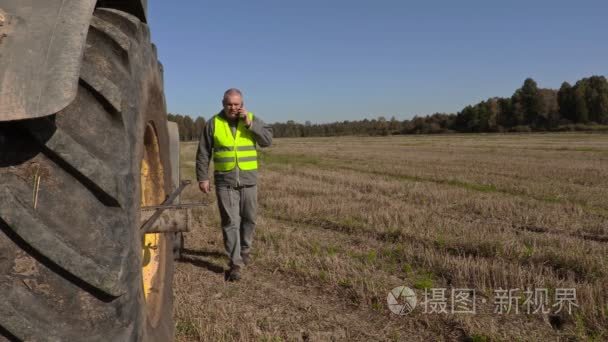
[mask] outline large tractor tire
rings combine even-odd
[[[0,339],[42,341],[173,341],[172,300],[173,234],[141,234],[140,229],[140,206],[161,204],[172,189],[166,110],[163,93],[162,71],[146,25],[133,16],[117,10],[96,9],[88,32],[77,96],[68,107],[49,117],[22,121],[0,123]]]

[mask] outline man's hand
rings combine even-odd
[[[210,184],[209,180],[204,180],[206,181],[200,181],[199,184],[199,188],[202,192],[207,194],[208,193],[210,192]]]
[[[251,127],[252,121],[249,117],[248,114],[248,112],[246,108],[243,107],[239,109],[238,113],[240,117],[244,120],[245,124],[248,128]]]

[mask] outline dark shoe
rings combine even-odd
[[[243,262],[245,265],[249,265],[251,261],[251,258],[249,253],[245,254],[243,254],[241,255]]]
[[[240,270],[240,266],[234,265],[233,265],[229,271],[227,278],[227,280],[233,282],[233,281],[237,281],[241,279]]]

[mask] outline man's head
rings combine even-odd
[[[243,100],[241,91],[235,88],[232,88],[227,90],[224,94],[223,101],[222,101],[224,109],[224,113],[228,119],[234,120],[238,118],[239,114],[239,109],[243,107]]]

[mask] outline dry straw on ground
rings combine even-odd
[[[225,283],[223,273],[226,264],[216,206],[196,211],[198,226],[187,236],[184,258],[178,263],[174,285],[177,339],[181,341],[384,340],[577,340],[608,340],[608,134],[534,134],[530,135],[475,135],[277,139],[274,146],[262,154],[259,200],[260,206],[253,265],[247,268],[241,283]],[[387,309],[386,296],[391,289],[404,284],[415,289],[421,301],[425,288],[474,288],[478,305],[476,314],[427,314],[420,306],[407,316],[396,316]],[[547,288],[552,305],[556,288],[576,288],[576,305],[572,314],[525,314],[523,290]],[[494,314],[494,289],[520,289],[518,313]],[[195,143],[183,143],[182,148],[182,178],[193,178]],[[213,195],[204,196],[192,186],[183,198],[188,201],[215,200]]]

